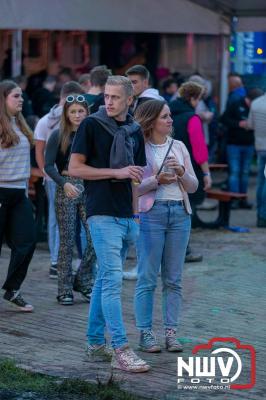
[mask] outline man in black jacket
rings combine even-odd
[[[226,110],[222,117],[222,121],[227,128],[227,161],[229,165],[229,176],[228,185],[231,192],[247,193],[250,167],[254,152],[254,132],[248,128],[247,120],[249,111],[250,99],[243,94],[228,102]],[[232,208],[239,208],[237,207],[248,209],[252,208],[252,204],[245,200],[241,200],[240,202],[237,201],[232,204]]]

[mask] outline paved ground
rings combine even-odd
[[[146,374],[115,374],[115,378],[121,386],[136,394],[155,399],[171,400],[184,398],[201,400],[206,398],[226,400],[239,399],[249,399],[253,400],[266,398],[265,380],[265,310],[266,306],[265,293],[266,264],[265,245],[266,229],[255,229],[255,211],[236,210],[232,217],[232,224],[243,225],[251,228],[250,233],[234,233],[223,230],[216,231],[196,230],[191,237],[194,249],[202,252],[204,256],[203,263],[186,264],[183,283],[184,291],[184,308],[180,335],[185,347],[183,357],[191,356],[191,350],[195,345],[205,343],[213,337],[235,337],[243,343],[254,345],[257,353],[257,384],[253,389],[247,390],[214,391],[178,390],[176,380],[176,355],[163,352],[157,355],[143,355],[152,364],[152,370]],[[35,305],[35,313],[28,315],[19,314],[0,298],[0,344],[1,356],[14,358],[19,365],[32,370],[63,377],[78,377],[93,382],[97,379],[104,381],[108,379],[111,373],[109,365],[105,363],[95,365],[87,362],[84,351],[88,307],[77,296],[75,306],[67,308],[57,305],[55,298],[56,294],[56,282],[48,279],[49,256],[45,245],[40,244],[36,252],[28,276],[23,287],[23,294]],[[123,299],[124,315],[131,344],[137,349],[138,336],[135,328],[132,301],[135,283],[126,281],[123,288]],[[160,285],[158,287],[154,317],[155,322],[154,327],[161,341],[163,340],[161,324]],[[5,247],[1,259],[1,280],[5,275],[9,252]],[[210,218],[216,212],[203,212],[203,216]],[[127,266],[135,260],[130,260]]]

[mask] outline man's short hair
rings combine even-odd
[[[84,73],[86,74],[82,74],[79,78],[79,84],[81,85],[86,82],[89,81],[90,81],[91,77],[89,73]]]
[[[84,92],[83,88],[81,86],[78,82],[74,81],[70,81],[68,82],[67,82],[63,85],[61,90],[60,93],[60,97],[62,98],[66,97],[71,94],[75,93],[76,94],[83,94]]]
[[[128,97],[133,96],[133,86],[129,78],[128,78],[124,76],[116,75],[112,75],[114,76],[110,76],[107,80],[106,85],[117,86],[121,86],[124,88],[125,92]]]
[[[110,75],[111,77],[111,72],[107,67],[106,65],[100,65],[102,66],[97,66],[93,68],[90,72],[90,77],[91,85],[94,86],[98,86],[103,87],[106,83],[107,80]]]
[[[142,79],[146,79],[149,80],[150,76],[150,74],[148,70],[145,66],[141,65],[134,65],[126,71],[126,76],[135,75],[139,75]]]

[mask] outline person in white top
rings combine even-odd
[[[254,129],[255,143],[255,147],[257,154],[258,173],[257,182],[257,191],[256,195],[257,205],[257,227],[262,228],[266,228],[266,180],[264,175],[266,166],[266,93],[252,101],[249,114],[248,121],[247,120],[248,127]]]
[[[182,274],[191,226],[191,209],[188,194],[197,191],[198,181],[192,166],[188,151],[182,142],[170,138],[173,123],[168,105],[165,101],[155,100],[149,100],[139,106],[136,112],[135,117],[142,127],[146,142],[145,147],[147,163],[142,182],[138,187],[140,219],[140,233],[137,245],[138,263],[138,277],[135,296],[135,308],[136,324],[140,332],[140,340],[139,344],[140,350],[152,353],[162,351],[152,330],[152,317],[154,294],[159,270],[161,264],[163,321],[165,332],[165,341],[166,349],[171,352],[182,351],[182,346],[177,337],[177,332],[181,307],[181,286]]]

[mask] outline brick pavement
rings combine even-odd
[[[197,344],[205,343],[213,337],[237,337],[241,342],[254,345],[257,353],[257,384],[252,390],[216,391],[176,390],[176,355],[164,352],[156,355],[142,355],[152,364],[152,370],[146,374],[137,374],[115,373],[115,378],[122,387],[136,394],[155,399],[175,400],[185,398],[190,400],[218,399],[225,400],[249,399],[253,400],[266,398],[264,353],[266,349],[265,330],[265,280],[266,276],[265,237],[266,230],[254,228],[255,211],[235,211],[231,222],[251,227],[251,232],[246,234],[234,233],[222,230],[216,231],[198,230],[191,235],[195,250],[201,250],[204,255],[203,263],[186,264],[183,283],[184,291],[184,308],[180,334],[185,346],[184,357],[191,356],[191,349]],[[74,307],[64,307],[57,305],[55,298],[56,294],[56,283],[48,278],[49,255],[44,245],[39,245],[23,288],[23,294],[35,305],[35,313],[27,315],[18,313],[0,298],[0,344],[1,356],[14,358],[18,364],[28,369],[62,377],[76,377],[93,382],[98,378],[103,381],[107,380],[111,373],[109,365],[105,363],[93,364],[87,362],[84,350],[87,319],[87,307],[78,296]],[[123,292],[123,308],[129,339],[134,348],[137,348],[138,335],[135,328],[132,302],[135,283],[129,281],[124,283]],[[162,341],[160,294],[160,284],[157,291],[154,318],[154,328]],[[9,252],[5,247],[0,262],[1,280],[5,277],[6,266]]]

